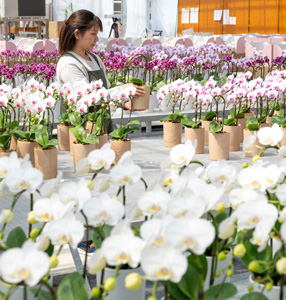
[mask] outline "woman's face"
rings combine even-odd
[[[85,51],[92,51],[96,43],[99,39],[98,38],[99,27],[97,24],[82,34],[75,35],[78,45]]]

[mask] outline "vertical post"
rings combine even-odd
[[[147,2],[147,27],[150,31],[152,29],[151,18],[151,0],[146,0]]]
[[[248,33],[250,33],[250,0],[248,2]]]

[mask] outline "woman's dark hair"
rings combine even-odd
[[[91,12],[87,10],[79,10],[72,13],[70,17],[65,22],[61,28],[59,36],[59,54],[61,55],[70,50],[74,47],[76,40],[74,35],[76,28],[83,34],[88,30],[97,24],[101,32],[103,29],[101,20]]]

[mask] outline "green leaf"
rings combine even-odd
[[[26,140],[28,139],[30,135],[28,135],[30,134],[21,130],[15,130],[14,135],[15,135],[17,139]]]
[[[207,290],[204,294],[204,300],[215,300],[213,299],[221,300],[228,299],[235,296],[237,292],[237,289],[235,285],[231,283],[224,283],[222,287],[221,287],[220,283],[219,285],[213,286]],[[217,294],[218,292],[218,296]]]
[[[259,300],[257,299],[262,300],[270,300],[267,297],[259,292],[251,292],[247,294],[246,294],[243,296],[242,297],[240,300]]]
[[[33,288],[29,290],[33,295],[37,294],[36,298],[34,299],[41,300],[53,300],[52,296],[51,296],[50,292],[44,290],[40,290],[39,292],[39,288]]]
[[[76,272],[73,273],[68,275],[62,280],[57,290],[57,299],[60,300],[87,300],[89,299],[86,285],[82,275]]]
[[[42,125],[46,125],[51,124],[51,121],[48,119],[44,119],[40,121],[41,126]]]
[[[202,83],[200,84],[205,85],[208,80],[209,79],[205,79],[200,82]]]
[[[136,120],[132,120],[134,121],[130,121],[130,122],[126,124],[126,126],[135,125],[141,125],[140,121]]]
[[[75,127],[70,129],[70,130],[79,143],[83,143],[84,139],[85,139],[86,133],[85,128],[80,125],[79,125]]]
[[[7,132],[6,132],[0,136],[0,148],[2,148],[6,150],[8,150],[10,146],[10,142],[12,134]]]
[[[37,124],[35,125],[31,128],[30,133],[36,133],[44,129],[48,129],[43,125],[41,124]]]
[[[122,136],[123,137],[124,137],[130,133],[136,130],[140,130],[139,129],[138,127],[131,127],[133,128],[129,128],[125,130]]]
[[[144,83],[141,79],[137,78],[133,78],[129,81],[132,83],[140,86],[144,85]]]
[[[89,135],[86,139],[83,140],[83,143],[88,144],[98,144],[99,142],[98,136],[97,138],[95,131],[94,133],[93,131],[93,133]]]
[[[220,79],[222,85],[224,85],[227,81],[227,77],[226,76],[222,76]]]
[[[274,116],[272,117],[271,118],[271,123],[274,124],[276,123],[277,124],[280,126],[282,126],[285,121],[285,118],[278,116]]]
[[[177,283],[177,285],[179,288],[184,294],[186,296],[192,299],[195,299],[198,293],[198,287],[199,273],[197,269],[191,264],[188,264],[188,268],[186,272],[179,283]]]
[[[209,112],[204,116],[204,120],[212,121],[216,115],[216,113],[214,112]]]
[[[218,133],[222,131],[223,127],[216,122],[217,121],[212,121],[209,125],[209,129],[210,133]]]
[[[37,143],[42,147],[45,147],[49,142],[49,135],[46,127],[43,128],[43,129],[38,132],[36,132],[36,135],[35,135]]]
[[[8,248],[12,248],[17,247],[21,248],[23,244],[27,239],[26,235],[22,228],[18,226],[19,227],[14,228],[9,234],[7,238],[6,244]]]
[[[172,298],[172,299],[177,300],[190,300],[190,297],[186,296],[179,288],[177,285],[178,284],[173,283],[169,281],[168,284],[168,289],[170,294]]]
[[[62,124],[63,124],[69,123],[69,121],[67,113],[63,113],[58,116],[58,121]]]
[[[224,125],[229,126],[235,126],[236,120],[233,116],[232,118],[226,119],[224,119]]]
[[[73,112],[68,114],[69,120],[72,125],[76,127],[76,126],[81,125],[81,117],[77,114],[79,113]]]
[[[208,268],[208,264],[207,260],[206,255],[194,256],[196,255],[192,255],[188,256],[188,263],[192,265],[198,270],[201,268],[203,273],[203,278],[205,281],[207,274]]]
[[[120,137],[119,134],[119,130],[121,129],[117,129],[109,133],[109,135],[115,138],[119,138]]]
[[[194,80],[198,81],[202,81],[204,78],[203,74],[199,73],[201,74],[195,74],[194,76]]]
[[[258,120],[254,117],[248,117],[247,122],[246,120],[246,125],[247,129],[252,130],[259,130],[259,124]]]

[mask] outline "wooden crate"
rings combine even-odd
[[[62,26],[64,23],[64,21],[51,21],[53,22],[49,22],[49,37],[50,39],[54,38],[58,38],[59,36],[60,30]]]

